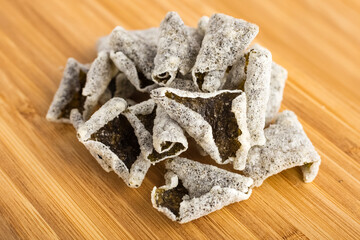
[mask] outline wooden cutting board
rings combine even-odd
[[[245,239],[308,239],[360,239],[360,233],[360,73],[360,4],[357,0],[297,1],[226,1],[118,1],[82,0],[46,1],[42,0],[22,1],[0,0],[0,204],[0,239],[176,239],[180,238]],[[303,184],[300,169],[290,169],[267,180],[260,188],[255,188],[249,200],[234,204],[200,219],[184,225],[172,222],[152,207],[150,201],[151,188],[164,184],[162,164],[151,168],[142,186],[138,189],[130,189],[113,173],[105,173],[83,146],[77,140],[72,126],[46,122],[44,117],[61,78],[63,68],[68,57],[73,57],[82,62],[91,62],[96,55],[94,47],[97,38],[109,33],[115,26],[120,25],[128,29],[141,29],[159,25],[166,12],[172,10],[178,11],[187,25],[195,26],[201,16],[221,12],[259,24],[260,32],[256,40],[272,51],[274,60],[289,70],[282,108],[294,111],[298,116],[306,132],[321,156],[323,161],[318,176],[313,183]],[[202,158],[194,151],[190,151],[186,156],[196,159]]]

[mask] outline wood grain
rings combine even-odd
[[[355,0],[280,1],[215,1],[113,1],[109,0],[17,1],[0,0],[0,196],[0,239],[208,239],[280,239],[360,239],[360,233],[360,60],[360,3]],[[168,10],[176,10],[188,25],[195,26],[198,18],[218,11],[259,24],[260,32],[256,40],[272,51],[274,60],[288,69],[289,75],[282,108],[295,111],[323,160],[319,175],[312,184],[302,183],[299,169],[290,169],[269,179],[259,188],[255,189],[249,200],[234,204],[200,219],[184,225],[174,223],[151,207],[150,192],[153,186],[162,186],[164,170],[161,165],[151,168],[142,186],[138,189],[130,189],[113,173],[105,173],[87,151],[77,140],[72,126],[47,123],[44,117],[61,78],[63,67],[68,57],[73,57],[82,62],[90,62],[96,55],[94,47],[97,38],[109,33],[117,24],[129,29],[137,29],[158,26]],[[187,153],[188,157],[201,159],[195,151]]]

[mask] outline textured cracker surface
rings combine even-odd
[[[165,176],[167,185],[159,188],[162,189],[171,189],[177,186],[179,178],[182,182],[184,187],[188,190],[188,195],[183,196],[183,201],[180,203],[179,216],[175,216],[170,210],[161,206],[157,205],[156,186],[153,190],[152,197],[153,206],[173,220],[181,223],[185,223],[201,217],[232,203],[244,200],[249,198],[251,191],[249,188],[253,183],[252,179],[243,176],[239,174],[229,172],[210,165],[200,163],[184,158],[176,158],[167,162],[166,167],[169,171]]]
[[[204,84],[205,84],[202,90],[211,92],[216,90],[223,84],[222,80],[228,67],[233,65],[235,61],[251,42],[254,39],[258,32],[258,27],[254,24],[222,14],[215,14],[210,17],[206,30],[204,38],[192,72],[194,80],[197,85],[197,73],[203,73],[211,74],[207,77],[205,74]]]
[[[156,102],[162,106],[169,116],[179,123],[179,124],[189,135],[193,137],[198,144],[219,164],[225,164],[229,162],[233,162],[236,169],[240,169],[244,167],[247,152],[249,148],[249,141],[248,132],[246,124],[246,101],[245,94],[239,90],[235,91],[221,91],[214,93],[208,93],[192,92],[169,88],[160,88],[152,91],[151,96]],[[238,139],[241,144],[240,148],[236,150],[235,157],[230,157],[226,159],[222,159],[220,155],[218,146],[216,145],[211,125],[205,120],[203,116],[178,102],[165,96],[166,92],[169,92],[185,98],[192,98],[211,99],[223,93],[238,93],[239,95],[232,102],[231,112],[233,112],[237,121],[238,128],[242,132]],[[212,106],[204,105],[204,109]]]
[[[81,92],[79,78],[79,74],[80,70],[87,72],[88,68],[84,65],[81,64],[74,59],[73,58],[69,58],[63,73],[63,76],[58,89],[55,94],[46,116],[47,120],[57,122],[71,123],[68,118],[59,118],[63,109],[72,99],[74,94],[78,92]]]
[[[302,126],[293,112],[287,110],[278,114],[274,123],[265,129],[266,144],[263,146],[256,146],[250,149],[246,166],[243,171],[244,175],[254,179],[254,186],[260,186],[265,179],[286,169],[298,166],[304,166],[302,169],[305,182],[311,182],[317,175],[321,160],[311,142],[303,130]]]
[[[269,99],[267,104],[266,115],[266,120],[265,118],[266,125],[270,124],[271,122],[275,117],[280,108],[283,96],[283,93],[285,85],[286,80],[288,75],[287,70],[282,67],[274,62],[272,62],[271,76],[270,85],[270,90]]]

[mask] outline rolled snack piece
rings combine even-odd
[[[233,70],[239,74],[237,75],[233,75],[233,78],[239,78],[240,82],[237,88],[245,91],[247,98],[247,125],[249,130],[251,141],[251,146],[265,144],[264,130],[267,105],[269,98],[271,70],[272,58],[271,52],[259,45],[255,44],[237,63]]]
[[[93,112],[99,100],[106,90],[113,77],[118,73],[118,71],[113,64],[107,52],[104,51],[99,53],[97,57],[91,65],[89,71],[87,75],[86,83],[81,94],[86,97],[84,107],[84,111],[83,115],[85,120],[89,118]]]
[[[106,103],[109,100],[114,97],[118,97],[122,98],[126,100],[131,97],[135,90],[135,88],[126,77],[124,73],[118,73],[111,81],[108,86],[106,90],[100,98],[99,100],[99,104],[102,105]]]
[[[254,24],[222,14],[215,14],[210,17],[202,44],[194,66],[192,70],[193,79],[194,81],[202,91],[213,92],[219,89],[225,82],[225,73],[236,61],[258,33],[258,26]]]
[[[133,127],[126,117],[122,113],[127,109],[127,104],[125,100],[120,98],[115,97],[106,102],[101,108],[92,115],[90,119],[81,125],[77,130],[79,141],[83,143],[104,170],[108,172],[112,170],[117,174],[131,187],[139,187],[141,184],[151,164],[149,161],[144,159],[137,136],[136,135]]]
[[[88,67],[78,62],[74,58],[69,58],[63,73],[63,76],[58,89],[55,94],[52,102],[47,113],[46,118],[48,121],[68,123],[71,123],[70,118],[70,113],[72,109],[78,109],[81,114],[84,109],[84,105],[86,97],[82,96],[83,87],[85,86]]]
[[[175,78],[179,70],[184,76],[188,72],[192,66],[190,65],[189,56],[190,45],[186,27],[183,22],[179,15],[175,12],[168,12],[163,20],[160,25],[159,32],[159,36],[157,52],[154,61],[155,66],[152,75],[152,80],[160,85],[164,86],[172,82]]]
[[[154,68],[154,59],[156,55],[157,50],[157,46],[151,41],[146,41],[139,32],[137,35],[130,31],[125,30],[121,27],[116,27],[110,35],[109,43],[112,50],[116,53],[120,51],[126,56],[134,63],[137,70],[141,75],[151,82],[151,74]],[[139,76],[140,79],[143,78]]]
[[[155,65],[152,77],[155,82],[163,86],[168,86],[175,78],[179,71],[183,76],[189,73],[194,64],[204,35],[201,30],[191,27],[185,26],[179,15],[175,12],[168,12],[161,24],[159,30],[160,31],[158,43],[157,54],[154,60]]]
[[[246,166],[243,172],[244,175],[250,177],[254,180],[254,186],[259,187],[265,179],[282,171],[296,166],[300,166],[303,173],[303,178],[305,182],[310,182],[314,180],[318,172],[321,161],[320,157],[304,131],[302,126],[293,112],[289,111],[284,111],[277,115],[275,122],[265,129],[266,144],[263,146],[255,146],[250,149]]]
[[[154,120],[153,135],[153,146],[158,153],[162,153],[170,151],[172,149],[178,149],[185,148],[178,155],[186,149],[188,148],[188,143],[186,138],[182,129],[177,122],[170,118],[170,117],[164,110],[161,106],[157,106],[156,112],[156,116]]]
[[[224,90],[211,93],[191,92],[166,87],[155,89],[151,92],[151,98],[165,110],[170,117],[179,123],[179,124],[217,163],[222,164],[233,162],[233,168],[240,170],[245,167],[247,153],[249,149],[249,135],[246,122],[246,98],[245,93],[240,90]]]
[[[271,78],[270,83],[270,93],[266,111],[266,116],[265,123],[267,127],[272,121],[275,117],[280,108],[283,96],[283,92],[284,90],[285,84],[288,74],[286,69],[279,65],[274,62],[272,62]]]
[[[188,149],[188,144],[182,129],[172,120],[166,117],[161,109],[157,109],[157,106],[153,100],[149,98],[149,100],[139,103],[128,108],[126,112],[123,113],[134,128],[135,133],[139,140],[140,147],[143,153],[145,159],[154,164],[163,160],[177,156]],[[169,136],[162,135],[159,131],[167,129]],[[155,139],[157,142],[153,144],[153,135],[156,134]],[[154,150],[154,145],[158,147]],[[162,116],[157,117],[158,113]],[[167,121],[169,122],[163,122],[162,120]]]
[[[199,218],[233,203],[248,199],[253,191],[249,188],[253,183],[253,179],[218,168],[214,166],[204,164],[187,159],[178,157],[169,161],[165,164],[168,171],[165,175],[166,185],[158,188],[154,186],[151,196],[152,203],[154,208],[163,213],[172,220],[181,223],[185,223]]]
[[[117,68],[120,72],[124,73],[127,78],[136,89],[141,92],[147,92],[153,89],[158,86],[154,83],[154,82],[146,78],[142,73],[138,72],[138,71],[134,62],[126,56],[123,52],[119,51],[115,52],[116,51],[110,51],[110,57],[113,62]]]

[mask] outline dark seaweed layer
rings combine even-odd
[[[194,111],[198,113],[209,123],[212,128],[214,140],[219,150],[220,156],[224,161],[230,157],[235,157],[237,151],[241,145],[238,138],[241,134],[235,115],[231,110],[232,106],[232,101],[241,93],[233,93],[225,92],[218,95],[214,97],[208,98],[197,98],[181,97],[175,94],[170,92],[166,92],[165,96],[180,103]]]
[[[59,114],[59,119],[63,118],[68,119],[70,118],[70,114],[72,109],[78,109],[81,115],[84,109],[84,105],[86,98],[86,97],[82,95],[82,90],[84,86],[85,86],[87,73],[83,71],[82,72],[81,68],[78,76],[78,80],[74,79],[74,81],[77,81],[77,85],[75,89],[74,90],[73,95],[71,100],[62,110],[60,116]]]
[[[120,115],[111,121],[106,124],[95,133],[91,134],[91,140],[94,140],[100,142],[109,147],[111,151],[119,157],[124,163],[129,170],[140,154],[141,150],[139,145],[138,140],[134,132],[134,129],[131,125],[126,117],[122,115]]]
[[[157,189],[156,192],[156,203],[158,207],[160,206],[168,209],[173,213],[174,213],[176,217],[179,217],[179,213],[180,205],[181,202],[183,197],[188,194],[188,190],[184,187],[181,180],[179,178],[178,183],[178,184],[175,188],[167,190],[161,189]]]

